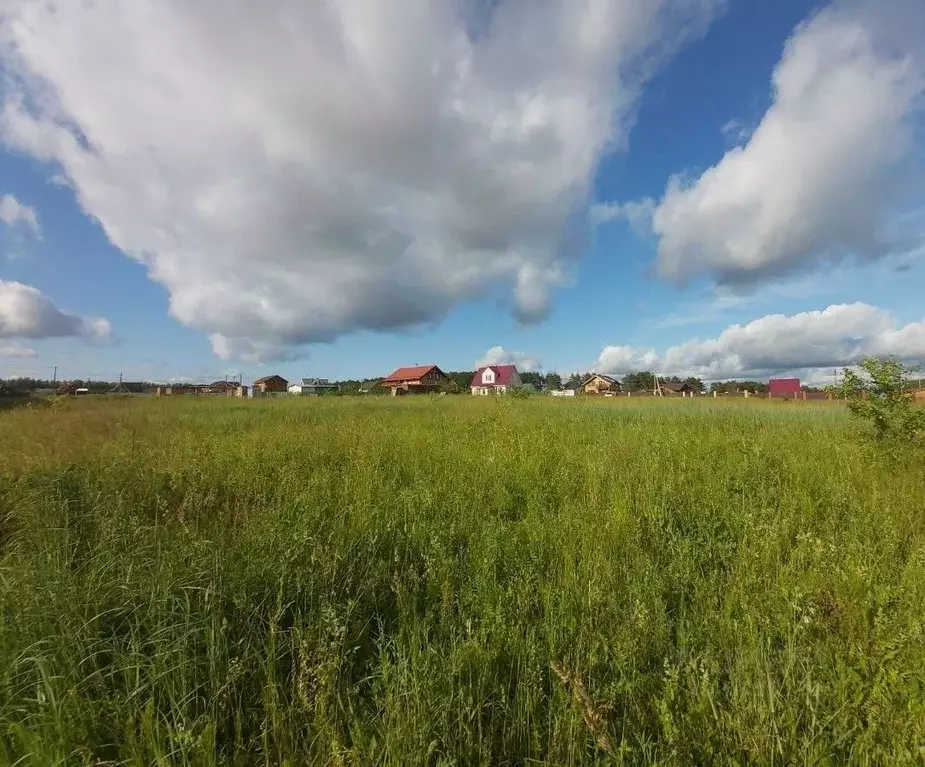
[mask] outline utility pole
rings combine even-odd
[[[57,366],[54,366],[53,380],[53,384],[56,384],[57,378]]]

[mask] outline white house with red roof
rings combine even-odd
[[[470,385],[472,395],[502,394],[510,390],[520,388],[523,384],[515,365],[492,365],[481,367],[477,370]]]

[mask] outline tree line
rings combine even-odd
[[[61,380],[55,380],[27,377],[14,377],[0,380],[0,389],[22,392],[34,392],[38,390],[57,390],[68,382]],[[105,393],[110,391],[120,382],[116,381],[94,380],[82,380],[74,383],[78,383],[80,387],[85,388],[91,393]]]
[[[767,382],[748,380],[737,380],[714,382],[708,386],[700,377],[658,376],[662,383],[687,383],[697,394],[708,391],[726,394],[748,392],[752,394],[768,394]],[[520,377],[525,384],[531,384],[538,390],[556,390],[564,388],[577,389],[589,374],[576,372],[564,378],[557,372],[521,372]],[[17,377],[0,380],[0,388],[12,391],[29,392],[45,389],[57,389],[63,382],[29,377]],[[625,374],[620,382],[624,390],[635,391],[653,391],[655,387],[655,374],[651,371],[638,371]],[[446,372],[447,376],[459,392],[468,392],[476,371],[472,370]],[[118,381],[83,381],[79,384],[93,393],[103,393],[113,390]],[[356,378],[332,382],[340,386],[340,394],[356,394],[365,382]],[[806,391],[822,391],[815,387],[803,386]]]
[[[556,372],[534,372],[519,372],[522,382],[533,386],[538,390],[578,389],[583,381],[589,376],[590,372],[582,373],[576,372],[564,377]],[[621,381],[622,388],[634,391],[652,391],[655,387],[655,374],[650,371],[641,371],[626,374]],[[476,370],[463,370],[461,371],[446,371],[445,374],[459,392],[468,392]],[[695,392],[704,392],[707,388],[702,379],[695,377],[659,376],[659,380],[664,383],[688,383]],[[359,390],[363,382],[355,379],[335,382],[340,386],[340,393],[349,394]],[[745,382],[749,385],[763,386],[766,392],[766,384],[758,384],[754,382]],[[735,391],[735,387],[728,390]]]

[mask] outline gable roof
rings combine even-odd
[[[275,379],[288,383],[288,381],[282,377],[276,374],[264,376],[255,380],[255,384],[265,383]]]
[[[401,367],[394,371],[381,382],[384,383],[399,383],[404,381],[417,380],[423,378],[426,374],[435,369],[442,373],[436,365],[417,365],[419,366]]]
[[[514,373],[516,373],[516,366],[511,364],[509,365],[493,365],[480,367],[475,373],[470,386],[477,387],[487,385],[482,383],[482,376],[484,372],[489,369],[493,371],[495,375],[495,379],[493,384],[486,384],[490,386],[504,386],[508,385]]]
[[[686,382],[669,382],[659,381],[660,388],[667,389],[671,391],[677,392],[693,390],[690,384]]]
[[[581,385],[582,387],[595,378],[599,378],[612,385],[620,387],[622,383],[616,378],[608,375],[597,373],[590,373],[582,380]]]
[[[337,385],[332,383],[327,379],[321,378],[306,378],[302,377],[298,385],[304,387],[327,387],[336,388]]]
[[[142,393],[145,389],[145,384],[140,382],[126,382],[120,381],[110,389],[110,393],[128,393],[133,394]]]

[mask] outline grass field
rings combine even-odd
[[[599,760],[636,764],[907,764],[925,761],[925,457],[912,450],[891,457],[866,443],[839,404],[625,400],[505,400],[446,397],[352,399],[71,401],[62,406],[0,413],[0,761],[4,764],[580,764]]]

